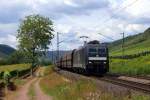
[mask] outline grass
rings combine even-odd
[[[33,84],[35,83],[32,83],[29,89],[28,94],[30,98],[30,100],[35,100],[35,94],[34,85]]]
[[[53,100],[150,100],[150,96],[137,95],[131,94],[131,95],[130,99],[128,96],[124,97],[117,97],[110,93],[107,93],[102,91],[98,88],[97,87],[95,82],[88,80],[81,80],[75,81],[69,80],[62,76],[54,72],[50,71],[50,73],[43,77],[41,81],[40,82],[40,86],[44,92],[48,95],[52,96]],[[48,70],[50,68],[49,66]],[[48,71],[47,69],[46,71]]]
[[[125,52],[125,55],[134,54],[139,53],[145,51],[150,51],[150,47],[149,46],[150,40],[146,40],[146,41],[140,43],[129,45],[125,44],[125,49],[124,47],[125,51],[124,49]],[[122,45],[117,45],[119,46],[114,46],[114,48],[110,48],[110,55],[113,56],[118,56],[122,55]]]
[[[110,62],[110,71],[116,73],[122,73],[132,75],[150,75],[150,55],[146,55],[148,56],[143,56],[136,58],[127,60],[123,59],[111,59]],[[150,34],[150,29],[144,32],[144,33],[133,36],[127,37],[125,39],[125,44],[124,49],[125,49],[124,51],[125,55],[135,54],[140,53],[144,51],[150,51],[150,45],[149,47],[150,42],[150,38],[149,40]],[[109,45],[109,55],[112,56],[121,56],[122,54],[122,40],[119,40],[114,42]],[[123,65],[124,62],[124,67]]]
[[[52,74],[47,76],[40,82],[40,85],[43,91],[47,94],[53,97],[54,100],[92,100],[92,97],[95,100],[95,99],[100,97],[98,92],[96,90],[95,84],[93,82],[89,81],[82,80],[74,83],[72,82],[67,81],[63,79],[63,77],[55,73]],[[103,99],[106,100],[110,100],[108,99]]]
[[[124,46],[125,51],[125,55],[129,54],[133,54],[138,53],[144,51],[150,51],[150,45],[149,47],[150,41],[150,28],[148,29],[144,32],[140,34],[135,35],[126,37],[125,39]],[[113,56],[118,56],[122,55],[122,40],[118,40],[113,42],[109,45],[110,55]]]
[[[30,64],[15,64],[13,65],[1,65],[0,68],[0,72],[7,71],[19,70],[18,71],[24,70],[30,68]]]
[[[133,94],[132,99],[128,99],[128,98],[125,100],[150,100],[150,96],[146,95],[148,96],[142,95],[134,95]]]
[[[116,73],[120,73],[132,75],[150,75],[150,55],[148,56],[138,57],[138,58],[126,60],[124,59],[111,59],[110,62],[110,72]],[[124,67],[123,65],[124,62]]]
[[[26,82],[26,80],[20,79],[17,79],[13,80],[13,81],[16,86],[20,86],[25,84]]]
[[[95,86],[93,82],[85,81],[82,80],[75,83],[71,82],[70,80],[66,79],[58,74],[49,70],[50,73],[41,80],[40,85],[43,91],[47,94],[51,96],[53,96],[54,100],[83,100],[87,97],[86,95],[91,92],[92,93],[97,91],[94,90],[96,90]],[[46,70],[46,73],[48,73],[48,70]]]

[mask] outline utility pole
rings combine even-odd
[[[57,62],[59,59],[59,34],[61,34],[57,32]]]
[[[58,62],[60,54],[59,49],[59,44],[65,41],[66,40],[59,41],[59,34],[61,33],[57,32],[57,54],[56,59]]]
[[[86,44],[87,40],[89,37],[87,36],[80,36],[81,39],[83,39],[84,45]]]
[[[54,57],[53,46],[52,47],[52,62],[54,65]]]
[[[122,34],[123,39],[122,40],[122,55],[124,58],[124,50],[125,52],[124,47],[124,41],[125,43],[124,38],[124,31]]]
[[[124,46],[125,40],[125,33],[124,32],[120,34],[122,34],[122,56],[124,59],[125,51],[124,47],[125,45]],[[122,64],[124,67],[124,62]]]

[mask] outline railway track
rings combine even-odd
[[[118,78],[121,76],[124,76],[122,75],[116,74],[118,75],[114,74],[107,74],[102,77],[101,75],[101,77],[97,76],[92,76],[94,75],[90,76],[87,76],[82,74],[83,76],[88,77],[92,79],[93,78],[97,80],[104,81],[117,85],[121,86],[134,90],[142,92],[148,94],[150,94],[150,83],[146,84],[144,83],[131,81]],[[146,77],[146,79],[144,76],[139,78],[140,77],[135,77],[134,75],[133,77],[129,76],[132,78],[142,79],[147,80],[150,82],[149,78]],[[126,75],[125,75],[124,77],[130,77]],[[71,73],[72,73],[74,72],[72,72],[68,71]],[[57,69],[58,73],[59,73],[59,72]],[[76,73],[74,73],[74,74],[78,74]]]
[[[98,77],[93,77],[95,78],[99,80],[100,80],[112,83],[113,84],[119,85],[124,87],[129,88],[134,90],[143,92],[149,94],[150,94],[150,84],[139,83],[137,82],[125,80],[119,79],[117,77],[111,76],[113,77],[109,76],[105,76],[100,78]]]
[[[112,73],[107,73],[106,76],[111,76],[116,77],[123,76],[135,78],[142,79],[150,80],[150,76],[146,76],[136,75],[128,75],[124,74]]]

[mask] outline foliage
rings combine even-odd
[[[30,68],[30,64],[16,64],[12,65],[1,65],[0,68],[0,72],[8,71],[12,72],[10,71],[18,70],[19,71],[24,70]]]
[[[23,52],[18,50],[19,51],[16,51],[9,55],[7,58],[3,59],[0,60],[0,65],[7,65],[16,64],[27,63],[31,63],[31,60],[27,59],[27,58]]]
[[[52,65],[52,64],[51,60],[45,57],[44,59],[43,57],[39,59],[41,60],[39,61],[40,65],[45,66]]]
[[[133,75],[148,75],[150,72],[150,61],[149,59],[150,55],[145,55],[147,56],[142,56],[132,59],[110,59],[110,71],[116,73],[121,73]],[[146,51],[150,51],[150,45],[149,47],[150,41],[150,28],[148,29],[144,32],[136,35],[126,37],[125,40],[125,45],[124,52],[125,50],[125,55],[132,55],[140,53]],[[115,41],[110,44],[109,45],[110,56],[122,56],[122,38],[121,40]],[[124,67],[123,65],[122,67],[122,63],[125,63]]]
[[[150,64],[150,55],[146,56],[145,56],[137,58],[127,60],[121,59],[111,59],[110,62],[110,71],[114,73],[122,73],[132,75],[149,75],[150,73],[150,66],[149,68]],[[124,62],[124,66],[122,65]]]
[[[9,71],[5,71],[3,75],[3,79],[6,85],[6,86],[10,83],[11,73],[10,75]]]
[[[13,65],[6,65],[0,66],[0,79],[2,79],[4,75],[5,74],[3,73],[8,71],[10,73],[11,77],[9,78],[16,77],[20,77],[28,73],[29,73],[29,72],[31,68],[30,69],[30,64],[17,64]]]
[[[48,45],[51,43],[51,39],[54,37],[53,32],[53,24],[51,20],[49,18],[38,15],[32,15],[28,16],[22,21],[18,30],[18,35],[17,37],[19,41],[19,49],[23,51],[28,58],[29,59],[32,61],[32,68],[38,60],[38,58],[41,54],[42,53],[48,49]]]
[[[10,55],[7,60],[8,62],[6,63],[11,64],[15,64],[26,63],[30,63],[32,61],[30,61],[26,58],[24,53],[21,51],[16,51]]]
[[[6,59],[0,59],[0,65],[7,65],[8,64],[8,60]]]

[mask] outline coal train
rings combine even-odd
[[[100,74],[102,75],[108,72],[109,70],[109,58],[108,49],[106,45],[107,44],[102,44],[98,42],[100,41],[95,40],[93,41],[91,41],[87,43],[83,46],[78,49],[75,49],[69,53],[65,55],[58,60],[56,65],[57,65],[58,68],[65,69],[81,73],[92,74]]]

